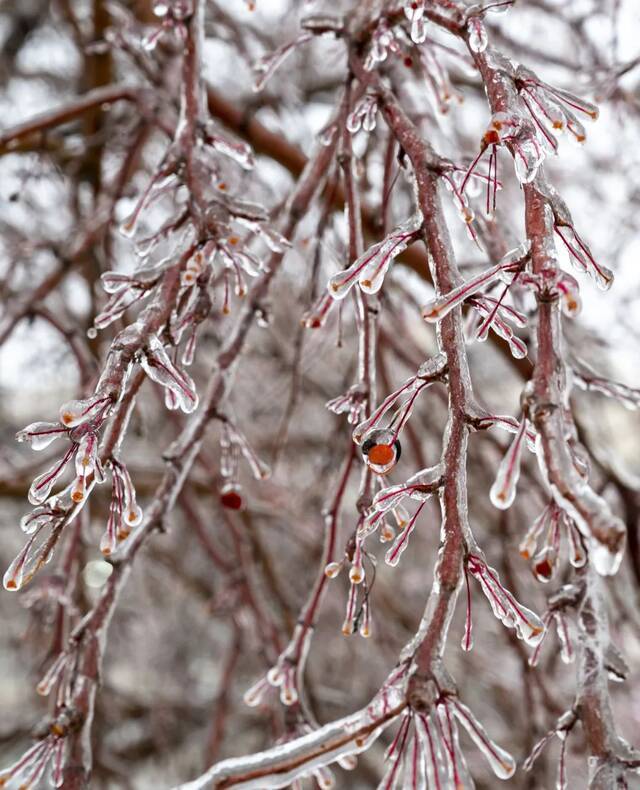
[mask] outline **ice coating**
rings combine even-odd
[[[395,719],[397,714],[382,716],[378,720],[372,719],[368,706],[359,711],[323,726],[292,741],[275,746],[262,752],[219,762],[196,780],[177,786],[174,790],[198,790],[233,776],[233,787],[257,790],[261,788],[285,788],[299,776],[365,751]],[[285,763],[295,763],[295,767],[288,770],[281,768]],[[241,779],[243,774],[253,775],[253,778]]]

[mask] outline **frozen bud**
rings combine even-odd
[[[571,565],[576,568],[584,567],[587,561],[587,553],[584,544],[584,539],[572,520],[565,516],[564,521],[566,528],[569,545],[569,560]]]
[[[3,577],[3,586],[8,591],[17,591],[22,587],[24,580],[24,574],[26,565],[35,536],[29,540],[8,567]]]
[[[536,552],[538,540],[548,524],[549,519],[553,506],[548,507],[537,517],[521,542],[519,546],[520,555],[525,559],[531,559]]]
[[[512,504],[515,497],[517,483],[520,473],[520,464],[526,429],[526,419],[523,418],[516,434],[500,466],[494,483],[490,492],[490,497],[494,506],[501,509],[507,509]]]
[[[107,524],[107,528],[101,537],[100,544],[100,550],[104,556],[109,556],[116,550],[117,544],[116,521],[116,515],[117,515],[112,503],[111,510]]]
[[[355,135],[361,128],[368,132],[373,131],[376,125],[377,103],[377,98],[371,94],[367,94],[356,105],[347,118],[346,125],[349,132]]]
[[[314,329],[321,328],[325,323],[329,312],[335,301],[329,293],[323,293],[313,306],[302,315],[301,322],[304,327],[310,329]]]
[[[354,770],[357,766],[357,757],[351,754],[347,754],[337,759],[338,764],[345,770],[349,771]]]
[[[407,19],[412,22],[416,19],[423,17],[425,8],[425,0],[405,0],[403,7],[404,13]]]
[[[283,705],[290,706],[296,703],[299,697],[298,694],[295,681],[295,669],[289,665],[283,668],[282,680],[280,684],[280,700]]]
[[[519,132],[522,126],[522,119],[519,115],[515,115],[502,112],[498,112],[493,115],[489,125],[483,137],[483,143],[486,145],[496,145],[506,140],[511,139]]]
[[[325,567],[325,575],[329,578],[333,578],[337,577],[342,569],[344,562],[329,562]]]
[[[353,439],[356,444],[361,444],[370,431],[378,425],[383,417],[394,405],[401,397],[410,393],[414,388],[417,382],[416,377],[412,376],[404,382],[402,386],[393,392],[383,400],[381,404],[374,410],[370,417],[358,424],[353,432]]]
[[[123,273],[112,271],[107,271],[101,275],[102,286],[106,293],[112,294],[117,293],[131,286],[132,282],[132,277]]]
[[[562,272],[558,278],[556,283],[556,287],[560,294],[560,301],[562,312],[569,317],[574,317],[581,311],[581,300],[579,292],[579,286],[577,280],[566,272]]]
[[[548,583],[553,577],[557,569],[557,552],[554,546],[544,546],[540,552],[533,558],[532,565],[532,569],[536,580],[542,583]]]
[[[90,398],[81,400],[73,400],[66,403],[61,406],[59,414],[61,424],[70,428],[104,417],[111,401],[110,397],[98,396],[97,395]]]
[[[580,271],[587,273],[601,290],[607,290],[611,287],[614,277],[610,269],[598,263],[593,256],[589,247],[579,235],[571,223],[570,214],[568,218],[556,216],[555,231],[569,251],[572,264]]]
[[[474,16],[469,19],[467,25],[467,31],[470,50],[476,53],[480,53],[484,51],[488,44],[488,38],[486,30],[482,20],[478,17]]]
[[[395,530],[392,526],[385,522],[384,522],[380,530],[379,537],[381,543],[387,543],[391,541],[395,538],[396,534]]]
[[[56,423],[42,422],[36,422],[27,426],[16,434],[17,441],[22,442],[27,442],[34,450],[38,451],[44,449],[52,443],[55,439],[60,438],[67,433],[67,429]]]
[[[544,150],[535,137],[531,136],[515,140],[513,146],[514,164],[516,175],[520,183],[524,184],[532,182],[536,177],[538,170],[544,159],[545,154]]]
[[[85,485],[85,476],[80,476],[75,479],[71,489],[71,493],[70,495],[73,502],[77,504],[81,502],[85,499],[85,494],[86,490]]]
[[[238,510],[242,509],[244,502],[242,497],[240,484],[235,483],[228,483],[221,488],[219,500],[222,506],[231,510]]]
[[[61,652],[53,662],[36,687],[38,695],[47,696],[51,690],[54,684],[60,677],[62,673],[65,669],[69,661],[69,657],[67,653]]]
[[[270,689],[271,685],[266,678],[262,678],[246,691],[243,697],[243,700],[248,707],[255,707],[262,702],[268,690]]]
[[[518,602],[514,597],[502,584],[496,571],[485,563],[480,557],[470,554],[467,559],[467,566],[470,573],[478,580],[495,616],[508,628],[513,628],[519,638],[523,640],[534,648],[541,642],[545,634],[545,626],[538,616]]]
[[[75,466],[77,475],[84,477],[93,472],[98,462],[98,439],[95,433],[91,432],[87,432],[81,437],[77,447],[75,458]]]
[[[385,475],[397,464],[401,454],[401,446],[393,431],[376,429],[370,432],[363,439],[362,445],[361,449],[366,463],[376,474]]]
[[[363,582],[365,577],[364,570],[361,565],[353,565],[350,570],[349,575],[350,581],[354,584],[359,584]]]

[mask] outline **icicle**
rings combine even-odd
[[[527,422],[523,416],[518,431],[502,461],[490,492],[490,497],[493,505],[500,509],[508,509],[515,499],[516,487],[520,472],[520,464]]]
[[[34,422],[23,429],[16,434],[16,440],[20,442],[25,442],[29,444],[33,450],[38,451],[46,448],[55,440],[67,434],[67,428],[62,426],[57,423],[41,422]]]
[[[484,755],[496,776],[500,779],[508,779],[514,774],[516,766],[514,758],[506,751],[493,742],[482,725],[467,707],[457,699],[451,698],[450,704],[454,714],[466,730],[478,748]]]
[[[385,562],[392,567],[396,566],[407,547],[409,538],[414,529],[418,518],[425,504],[423,501],[418,507],[415,513],[399,535],[385,555]]]
[[[197,408],[199,400],[192,379],[184,372],[175,367],[159,339],[154,335],[149,339],[146,351],[141,360],[141,365],[150,378],[163,386],[172,390],[177,397],[181,408],[186,413],[191,413]]]

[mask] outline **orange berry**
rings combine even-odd
[[[393,461],[395,453],[394,454],[394,449],[391,445],[383,444],[375,445],[368,451],[368,457],[371,463],[381,466],[387,465]]]

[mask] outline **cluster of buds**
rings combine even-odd
[[[269,466],[259,458],[249,443],[246,437],[232,422],[225,418],[222,422],[220,441],[220,473],[222,480],[219,493],[221,506],[231,510],[240,510],[244,504],[241,486],[239,482],[239,463],[241,455],[245,459],[255,479],[260,480],[267,480],[271,473]]]
[[[545,628],[544,624],[538,616],[518,602],[514,597],[502,584],[496,571],[492,568],[478,555],[470,553],[466,561],[466,572],[470,573],[480,584],[482,590],[489,602],[493,613],[506,627],[514,629],[517,636],[533,647],[537,646],[544,636]],[[470,650],[473,644],[472,632],[471,599],[467,578],[468,605],[465,629],[461,644],[464,650]]]
[[[379,531],[380,541],[384,543],[393,541],[385,554],[385,562],[394,568],[399,562],[426,502],[440,486],[442,482],[442,470],[440,466],[421,470],[412,476],[404,483],[381,489],[374,498],[371,510],[359,524],[357,532],[357,540],[362,542],[375,531]],[[412,500],[420,503],[411,517],[402,501]],[[394,517],[395,527],[385,521],[390,514]]]
[[[535,73],[520,65],[515,71],[515,84],[520,97],[535,125],[540,140],[551,152],[556,153],[558,149],[558,141],[555,135],[561,133],[567,133],[570,139],[578,143],[583,143],[586,138],[586,129],[575,115],[574,110],[591,120],[597,120],[599,112],[597,107],[567,91],[555,88],[539,79]]]
[[[166,407],[173,410],[180,408],[184,413],[191,413],[197,408],[199,401],[194,382],[188,374],[179,368],[171,359],[168,352],[156,335],[151,335],[147,341],[146,345],[141,354],[140,364],[151,380],[164,387]]]
[[[63,770],[66,745],[66,728],[62,730],[57,723],[51,726],[51,732],[32,746],[14,763],[0,773],[0,786],[9,790],[30,790],[38,786],[46,774],[49,767],[49,779],[51,786],[58,788],[63,786],[64,780]]]
[[[486,759],[496,776],[505,780],[513,775],[516,765],[512,756],[494,742],[469,708],[454,695],[441,693],[426,711],[407,708],[400,718],[400,725],[394,739],[385,754],[386,770],[379,787],[390,789],[397,786],[402,775],[402,787],[417,790],[424,787],[443,788],[470,788],[474,786],[459,740],[458,725],[462,726]]]
[[[366,394],[361,384],[354,384],[344,394],[330,400],[325,404],[328,409],[335,414],[341,414],[346,413],[348,422],[352,424],[358,423],[365,408],[366,404]]]
[[[539,296],[546,298],[557,298],[564,315],[571,318],[577,316],[581,310],[582,304],[577,280],[573,276],[554,265],[550,265],[538,273],[524,273],[520,280],[521,284],[529,287]]]
[[[423,43],[426,38],[426,27],[424,15],[425,7],[425,0],[405,0],[403,7],[404,13],[411,26],[410,29],[410,36],[412,41],[417,44]]]
[[[571,263],[577,271],[587,274],[595,283],[597,287],[604,291],[608,290],[614,281],[613,273],[606,267],[596,261],[588,245],[581,237],[575,228],[570,210],[565,202],[551,185],[545,184],[545,196],[553,216],[554,229],[568,251]]]
[[[143,515],[142,509],[137,505],[135,489],[126,466],[113,458],[110,462],[112,475],[112,493],[108,519],[106,528],[100,542],[100,550],[106,556],[111,555],[116,549],[118,545],[129,537],[131,530],[141,523]]]
[[[545,626],[545,635],[529,658],[529,665],[533,667],[538,665],[543,645],[550,631],[551,622],[555,623],[556,632],[560,646],[560,656],[562,661],[567,664],[571,663],[576,659],[568,619],[566,615],[567,609],[578,607],[582,593],[577,585],[569,584],[563,586],[549,598],[548,607],[542,619]]]
[[[511,324],[523,327],[526,323],[526,317],[512,307],[504,304],[504,300],[511,287],[517,282],[523,283],[523,271],[529,256],[528,244],[523,244],[507,253],[498,264],[465,281],[447,293],[436,297],[422,307],[422,318],[428,322],[438,322],[452,310],[466,301],[480,317],[480,321],[470,323],[468,330],[471,337],[481,341],[486,338],[490,329],[507,341],[514,357],[521,358],[526,355],[526,346],[515,334]],[[493,286],[501,280],[506,285],[499,299],[478,292]]]
[[[440,113],[445,114],[449,111],[451,100],[456,99],[460,105],[463,101],[463,95],[453,85],[446,68],[438,56],[438,51],[442,50],[446,55],[455,56],[457,61],[462,63],[465,71],[472,71],[472,65],[455,51],[434,40],[430,40],[418,49],[419,61],[420,66],[432,95],[435,107]]]
[[[521,184],[529,183],[534,180],[545,156],[545,150],[537,138],[533,124],[518,114],[497,112],[492,117],[489,125],[482,138],[479,152],[468,168],[460,189],[463,193],[485,152],[489,149],[489,157],[486,202],[486,212],[489,217],[495,213],[498,187],[497,164],[498,146],[508,145],[512,151],[516,176]]]
[[[384,240],[373,245],[351,265],[331,278],[328,285],[329,292],[334,299],[343,299],[357,282],[364,293],[371,294],[377,293],[382,286],[386,274],[395,258],[399,255],[419,236],[423,221],[421,213],[417,212],[404,223],[395,228]]]
[[[594,371],[584,360],[574,357],[571,366],[573,383],[583,390],[598,392],[606,396],[617,400],[630,410],[636,410],[640,408],[640,389],[631,387],[603,376]]]
[[[137,304],[147,297],[158,282],[162,273],[169,264],[169,260],[161,262],[160,266],[139,268],[133,276],[113,271],[106,272],[101,275],[103,288],[110,296],[103,308],[95,317],[93,323],[95,330],[100,330],[105,328],[115,321],[122,317],[125,311]]]
[[[373,94],[366,94],[357,102],[352,111],[348,116],[346,122],[346,128],[352,135],[363,129],[366,133],[374,130],[376,126],[376,117],[378,110],[378,104],[377,97]]]
[[[17,761],[0,773],[0,787],[10,790],[30,790],[39,786],[48,772],[47,779],[54,788],[63,787],[64,777],[63,772],[67,747],[67,736],[76,730],[80,724],[77,713],[74,712],[70,699],[70,685],[72,673],[68,671],[71,661],[71,654],[64,652],[58,655],[37,686],[38,693],[46,697],[55,686],[56,691],[55,716],[38,727],[35,734],[38,739]]]
[[[524,559],[531,560],[532,570],[536,579],[541,582],[549,582],[555,575],[557,571],[561,545],[561,535],[565,534],[569,550],[569,561],[573,567],[580,568],[584,566],[587,560],[587,549],[582,535],[575,523],[563,509],[551,501],[534,521],[520,544],[519,549],[521,555]]]
[[[398,54],[401,48],[393,30],[389,26],[388,22],[384,14],[380,18],[371,36],[369,50],[364,60],[363,66],[366,71],[372,71],[388,58],[389,53]]]
[[[350,544],[342,560],[328,563],[325,569],[325,573],[329,579],[336,578],[347,564],[350,565],[349,574],[350,587],[347,599],[345,617],[342,627],[342,632],[346,637],[359,632],[362,637],[367,638],[371,635],[371,627],[372,619],[371,615],[370,592],[371,586],[367,581],[364,565],[365,556],[375,569],[375,558],[364,550],[364,539],[366,535],[361,532],[362,518],[357,528],[355,538]],[[361,589],[363,594],[358,594]]]
[[[34,479],[28,494],[29,501],[35,505],[40,505],[48,499],[54,486],[70,463],[74,462],[76,476],[68,491],[70,499],[77,504],[84,502],[88,487],[92,481],[100,482],[104,481],[104,472],[98,454],[98,432],[111,411],[114,401],[111,394],[99,390],[96,394],[87,399],[70,401],[60,408],[58,423],[38,422],[29,425],[15,435],[18,441],[28,443],[35,450],[42,450],[56,439],[65,438],[71,443],[62,457],[48,470]]]
[[[286,706],[291,706],[298,702],[300,695],[301,683],[300,668],[305,666],[307,656],[309,651],[313,629],[298,624],[294,630],[292,637],[289,643],[279,656],[274,665],[268,672],[246,691],[243,702],[252,708],[262,703],[270,689],[279,689],[279,695],[281,703]]]
[[[23,531],[29,535],[28,540],[18,554],[10,564],[3,577],[3,587],[9,591],[16,591],[29,581],[35,573],[50,557],[52,548],[47,541],[39,542],[40,537],[48,530],[49,536],[58,532],[70,512],[76,507],[71,499],[69,487],[58,496],[52,496],[44,503],[22,518],[20,524]]]

